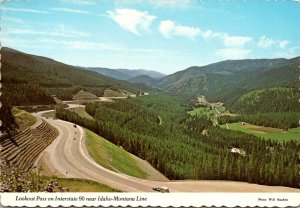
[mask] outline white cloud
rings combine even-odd
[[[173,36],[181,36],[190,38],[194,38],[199,35],[201,34],[201,30],[199,28],[186,26],[182,26],[177,24],[170,20],[160,21],[159,29],[160,33],[167,38],[171,38]]]
[[[171,38],[173,36],[182,36],[190,38],[196,38],[194,37],[200,36],[205,39],[218,39],[222,41],[224,46],[231,48],[241,48],[252,41],[253,40],[251,37],[243,36],[232,36],[225,33],[219,32],[215,32],[211,30],[208,30],[204,31],[197,27],[182,26],[170,20],[165,20],[160,22],[159,29],[160,33],[167,38]]]
[[[275,44],[276,44],[277,41],[274,40],[265,36],[261,36],[259,39],[258,43],[258,47],[261,48],[267,48],[271,47]]]
[[[260,37],[258,43],[258,47],[260,48],[267,49],[265,48],[270,48],[275,45],[279,47],[280,49],[285,50],[287,45],[291,42],[288,40],[275,40],[271,38],[269,38],[263,35],[263,36]]]
[[[81,14],[87,14],[90,12],[82,10],[78,10],[66,8],[52,8],[49,10],[60,12],[76,13]]]
[[[279,46],[281,49],[285,49],[287,44],[291,43],[287,40],[284,40],[279,42]]]
[[[199,28],[184,26],[177,26],[175,32],[175,34],[179,36],[183,36],[193,38],[199,35],[200,34],[200,30]]]
[[[231,48],[241,48],[250,43],[253,39],[252,37],[244,36],[234,36],[221,32],[215,32],[211,30],[202,31],[199,28],[200,34],[204,39],[218,39],[222,41],[224,46]]]
[[[252,51],[248,49],[234,48],[224,48],[222,49],[217,50],[216,55],[223,58],[228,59],[243,59]]]
[[[77,4],[84,5],[95,5],[96,3],[92,1],[84,0],[62,0],[65,2]]]
[[[22,8],[6,7],[2,7],[1,10],[8,11],[19,12],[34,13],[39,13],[46,14],[50,12],[40,10],[26,9]]]
[[[252,41],[252,38],[251,37],[239,36],[232,36],[225,34],[223,37],[223,43],[226,47],[230,47],[235,48],[243,47],[248,43]]]
[[[129,31],[137,35],[141,35],[138,31],[139,28],[146,30],[148,30],[151,24],[156,17],[148,14],[148,12],[144,12],[132,9],[116,9],[113,11],[107,11],[107,13],[111,19],[112,19],[120,26],[124,29]]]
[[[52,30],[46,31],[30,29],[11,29],[7,30],[6,34],[10,34],[29,35],[37,35],[46,36],[65,37],[86,37],[91,36],[87,33],[77,31],[60,24],[61,25],[58,25],[54,28]]]
[[[170,38],[171,37],[175,27],[176,27],[174,23],[175,22],[173,22],[169,20],[164,20],[166,21],[161,21],[159,26],[159,30],[162,35],[168,38]]]
[[[222,38],[227,34],[219,32],[215,32],[211,30],[207,30],[205,31],[200,31],[201,36],[205,39],[216,38]]]

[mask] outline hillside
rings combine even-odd
[[[84,69],[92,71],[94,71],[101,74],[115,79],[122,80],[127,80],[131,78],[132,77],[128,75],[119,71],[113,69],[97,67],[85,67],[87,68],[82,68]]]
[[[231,109],[237,112],[244,113],[255,113],[278,112],[300,112],[300,106],[298,100],[300,96],[299,90],[292,88],[277,87],[275,88],[269,88],[258,90],[251,91],[241,96],[237,101],[230,109]]]
[[[101,74],[115,79],[122,80],[129,80],[132,78],[139,76],[148,76],[156,79],[164,77],[165,75],[161,73],[156,71],[146,70],[138,69],[140,70],[121,69],[113,69],[97,67],[81,67],[84,69],[97,72]]]
[[[118,69],[116,69],[116,70],[125,74],[126,74],[132,78],[133,77],[135,77],[141,75],[145,75],[149,76],[153,78],[161,78],[165,76],[166,75],[159,72],[150,70],[137,69],[139,70]]]
[[[22,110],[14,109],[13,112],[14,116],[19,127],[16,132],[19,132],[11,137],[2,137],[0,141],[0,149],[1,147],[0,159],[4,161],[11,166],[19,168],[23,170],[27,170],[31,168],[40,153],[57,137],[58,133],[56,129],[50,125],[43,119],[38,119],[30,114]]]
[[[189,98],[195,97],[199,95],[204,95],[208,97],[208,99],[217,100],[219,99],[223,101],[234,100],[244,93],[244,92],[262,87],[285,86],[295,86],[295,84],[298,79],[299,70],[298,66],[300,62],[299,57],[292,59],[261,59],[233,60],[216,63],[200,67],[194,66],[182,71],[177,72],[171,75],[165,77],[160,80],[157,85],[160,89]]]
[[[98,135],[86,129],[85,130],[87,136],[85,142],[87,146],[87,149],[90,155],[97,163],[106,168],[113,171],[122,173],[136,177],[145,179],[163,181],[167,181],[168,179],[155,169],[147,162],[124,150],[122,146],[117,146]]]
[[[133,77],[127,80],[132,83],[139,83],[144,84],[150,86],[155,86],[156,84],[159,80],[151,77],[147,75],[138,75],[140,76]]]
[[[3,93],[8,98],[8,102],[12,105],[22,105],[45,104],[54,103],[54,100],[49,95],[55,95],[61,100],[69,99],[80,90],[84,90],[101,97],[105,89],[121,89],[136,93],[143,87],[126,82],[107,77],[98,73],[89,71],[68,65],[43,57],[27,54],[7,48],[2,48],[2,73]]]
[[[73,96],[74,101],[75,100],[86,99],[97,99],[99,98],[95,95],[91,93],[87,92],[83,90],[82,90],[78,92]]]

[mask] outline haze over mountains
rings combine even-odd
[[[120,69],[113,69],[97,67],[85,67],[84,69],[97,72],[103,75],[117,79],[122,80],[128,80],[135,77],[143,75],[149,76],[149,77],[157,79],[164,77],[165,75],[159,72],[155,71],[139,69],[138,70]]]

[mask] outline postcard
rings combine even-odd
[[[0,171],[0,205],[6,207],[47,207],[71,206],[134,207],[148,206],[175,207],[212,207],[254,206],[263,207],[296,207],[300,205],[300,34],[300,4],[299,0],[273,1],[258,1],[161,0],[3,0],[0,8],[1,24],[1,46]]]

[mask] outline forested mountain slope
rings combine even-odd
[[[165,76],[166,75],[159,72],[151,70],[137,69],[137,70],[121,69],[116,69],[116,70],[125,74],[126,74],[132,78],[133,77],[139,76],[141,75],[145,75],[149,76],[153,78],[161,78]]]
[[[147,75],[140,75],[129,79],[128,81],[132,83],[140,83],[145,84],[149,86],[155,86],[159,80],[160,79],[153,78]]]
[[[125,90],[134,93],[138,93],[142,90],[149,89],[144,85],[134,84],[118,80],[104,76],[96,72],[89,71],[61,63],[51,59],[44,57],[27,54],[8,48],[2,47],[1,52],[1,74],[2,92],[1,101],[3,105],[0,118],[3,122],[3,126],[1,130],[10,130],[14,128],[14,122],[10,111],[11,106],[28,105],[36,105],[55,104],[52,94],[63,100],[72,99],[73,95],[74,95],[81,90],[85,90],[100,97],[105,89],[111,89],[116,91]]]
[[[127,82],[113,79],[95,72],[89,71],[61,63],[48,58],[31,55],[20,52],[7,48],[2,48],[1,52],[2,56],[2,76],[3,92],[11,105],[17,105],[42,104],[51,103],[50,95],[55,95],[62,99],[72,99],[72,96],[81,90],[84,90],[92,93],[100,97],[105,89],[110,89],[117,90],[121,89],[136,93],[140,91],[143,86],[134,85]]]
[[[240,122],[245,122],[262,126],[284,129],[285,131],[291,128],[299,127],[300,109],[299,101],[300,93],[297,88],[285,87],[274,87],[272,88],[266,88],[258,90],[254,90],[246,93],[237,99],[237,101],[232,104],[227,106],[230,111],[239,115],[240,116],[233,116],[223,115],[218,117],[219,124],[231,123]]]
[[[235,60],[225,61],[201,67],[194,66],[187,69],[162,78],[156,86],[168,92],[170,92],[188,98],[192,98],[200,95],[204,95],[213,100],[220,100],[224,102],[229,100],[236,99],[244,93],[251,90],[263,87],[284,86],[295,86],[298,79],[300,59],[299,57],[292,59],[264,59],[242,60]]]
[[[300,93],[298,89],[292,88],[276,87],[274,88],[268,88],[259,90],[255,90],[245,94],[240,97],[237,101],[230,109],[240,113],[256,113],[279,112],[300,112],[300,106],[299,101]]]
[[[116,79],[121,80],[127,80],[131,78],[132,77],[128,75],[119,71],[113,69],[97,67],[82,67],[82,68],[90,71],[94,71],[106,76]]]

